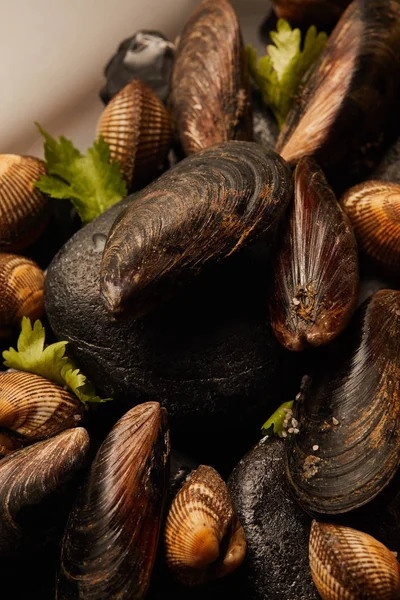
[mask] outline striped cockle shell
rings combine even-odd
[[[122,172],[130,188],[146,184],[157,176],[164,166],[172,142],[172,129],[169,115],[164,105],[149,86],[138,79],[134,79],[121,90],[110,102],[104,110],[100,118],[97,128],[97,133],[103,136],[110,147],[111,159],[119,161]]]
[[[146,595],[156,555],[166,493],[170,451],[165,409],[154,401],[136,406],[124,415],[113,428],[100,448],[93,463],[87,480],[70,515],[62,546],[61,563],[56,596],[58,600],[69,600],[76,598],[83,600],[125,600],[142,599]]]
[[[168,567],[176,578],[186,585],[194,585],[229,574],[241,564],[245,556],[246,548],[245,534],[236,514],[225,483],[217,472],[212,467],[200,465],[190,476],[173,501],[168,514],[165,529],[165,550]]]
[[[44,162],[36,158],[9,154],[2,154],[0,158],[0,251],[20,251],[28,246],[38,239],[47,224],[49,215],[47,198],[33,185],[46,173]]]
[[[79,427],[62,432],[54,437],[21,449],[0,460],[0,558],[21,557],[22,553],[28,552],[45,540],[50,530],[55,525],[54,518],[66,502],[65,494],[68,483],[84,465],[89,447],[89,438],[85,429]]]
[[[9,371],[0,373],[0,429],[7,429],[10,433],[10,439],[16,438],[23,443],[28,443],[50,437],[79,424],[82,419],[85,410],[82,402],[75,396],[56,384],[40,376],[31,373],[19,371]],[[2,433],[3,437],[7,437],[6,431]]]
[[[374,538],[369,535],[351,528],[338,525],[313,521],[311,529],[309,545],[309,559],[313,580],[323,600],[400,600],[400,582],[399,565],[393,552]]]
[[[43,293],[44,283],[44,273],[34,261],[22,256],[0,252],[0,337],[7,337],[14,327],[19,327],[23,316],[30,317],[32,321],[42,316],[44,312],[44,297]]]
[[[368,181],[351,188],[345,193],[341,201],[342,205],[352,224],[361,250],[383,269],[395,275],[400,275],[400,185],[384,181]]]

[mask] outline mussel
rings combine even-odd
[[[396,108],[400,85],[398,74],[400,67],[400,4],[391,0],[354,0],[343,15],[332,33],[315,69],[304,85],[299,100],[290,111],[275,148],[289,164],[295,164],[301,157],[313,155],[323,168],[329,167],[335,170],[336,179],[345,182],[353,178],[358,178],[377,163],[381,152],[391,140],[399,125]]]
[[[381,543],[369,535],[351,528],[338,525],[318,522],[312,522],[309,546],[310,565],[314,582],[323,600],[340,600],[344,599],[359,600],[367,599],[384,600],[400,600],[400,566],[395,557],[394,553]]]
[[[62,432],[56,436],[20,450],[0,460],[0,558],[19,557],[44,543],[47,536],[51,536],[51,529],[56,526],[57,514],[65,503],[65,491],[68,483],[84,465],[88,450],[89,440],[86,430],[79,427]]]
[[[36,263],[30,259],[22,256],[0,252],[0,337],[7,337],[14,328],[20,326],[22,317],[26,316],[34,320],[41,317],[44,312],[44,296],[43,292],[44,284],[44,273]]]
[[[298,435],[290,436],[287,457],[287,471],[292,488],[303,508],[312,513],[337,514],[351,511],[368,503],[386,487],[395,475],[400,463],[400,291],[381,290],[368,299],[358,310],[349,327],[332,350],[332,354],[325,358],[325,366],[322,372],[313,374],[312,385],[306,393],[304,401],[299,402],[296,411],[300,431]]]
[[[315,25],[321,27],[328,27],[335,24],[340,17],[345,8],[350,4],[351,0],[273,0],[272,3],[276,14],[279,18],[283,18],[287,20],[292,24],[299,25]]]
[[[31,373],[19,371],[0,372],[0,444],[6,448],[12,447],[14,443],[29,443],[50,437],[79,424],[83,417],[84,407],[81,401],[75,396],[49,380]]]
[[[101,446],[91,467],[89,476],[70,515],[63,541],[57,596],[59,600],[78,598],[82,600],[126,600],[134,598],[141,599],[146,595],[156,554],[167,484],[169,451],[169,438],[166,421],[166,412],[158,403],[148,402],[132,409],[119,420]]]
[[[220,476],[212,467],[200,465],[190,476],[175,498],[168,513],[165,529],[165,550],[168,567],[177,579],[187,585],[194,585],[229,574],[241,564],[245,556],[246,544],[244,532],[236,514],[225,483]]]
[[[299,161],[295,173],[295,189],[294,202],[284,236],[274,263],[274,276],[272,285],[270,305],[271,322],[278,339],[288,350],[302,350],[309,346],[316,346],[328,343],[344,329],[356,307],[359,276],[356,240],[348,219],[338,203],[322,172],[313,159],[304,158]]]
[[[341,201],[344,209],[348,216],[354,228],[360,248],[368,256],[383,270],[394,275],[400,276],[400,185],[383,181],[368,181],[352,188],[346,192]]]
[[[39,238],[47,224],[49,218],[48,203],[47,199],[34,185],[39,178],[46,173],[44,162],[34,157],[3,154],[0,158],[0,251],[19,251],[27,247]]]
[[[190,154],[220,142],[231,140],[252,140],[252,124],[249,77],[243,43],[238,20],[229,0],[202,0],[186,24],[177,46],[175,63],[172,76],[170,101],[173,115],[184,152]]]
[[[104,250],[101,271],[101,289],[106,308],[116,316],[128,313],[139,315],[149,311],[158,303],[175,294],[177,286],[199,274],[208,264],[218,262],[234,253],[267,231],[272,232],[285,210],[292,193],[292,178],[288,167],[276,153],[251,142],[227,142],[205,150],[185,159],[136,196],[135,201],[120,214],[111,230]]]
[[[130,188],[146,184],[158,175],[165,163],[170,146],[172,135],[172,130],[169,115],[165,107],[149,86],[138,79],[134,79],[123,88],[110,102],[104,110],[100,118],[97,129],[98,134],[103,136],[110,146],[111,159],[119,161],[122,172]]]

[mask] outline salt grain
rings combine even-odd
[[[332,417],[332,422],[334,425],[338,425],[339,423],[339,421],[334,417]]]
[[[318,451],[319,450],[319,446],[318,445],[314,445],[312,449],[314,450],[312,451]]]

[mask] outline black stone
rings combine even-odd
[[[390,147],[380,163],[370,176],[370,179],[375,180],[380,180],[392,182],[400,185],[400,136]]]
[[[228,485],[247,539],[247,555],[241,569],[241,582],[237,581],[237,587],[242,586],[242,597],[248,600],[317,600],[319,596],[312,581],[308,557],[308,543],[311,521],[291,496],[286,478],[285,467],[285,443],[278,438],[265,437],[241,460],[230,477]]]
[[[253,87],[252,92],[253,122],[253,137],[254,141],[268,148],[274,149],[279,133],[279,128],[276,120],[271,110],[263,103],[261,92]]]

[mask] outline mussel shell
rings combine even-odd
[[[19,440],[28,443],[50,437],[79,424],[85,411],[82,402],[75,396],[49,380],[34,374],[20,371],[0,372],[0,428],[9,430],[11,438],[16,435]],[[7,435],[3,431],[3,436]]]
[[[381,181],[368,181],[352,188],[346,192],[341,201],[342,205],[352,224],[361,250],[367,254],[377,264],[386,271],[400,277],[400,185]]]
[[[344,13],[330,37],[315,69],[304,85],[299,100],[291,110],[277,143],[276,149],[289,164],[295,164],[302,156],[313,155],[322,167],[335,168],[335,176],[344,180],[358,178],[377,163],[381,152],[391,140],[399,126],[396,107],[400,84],[400,79],[397,75],[400,68],[400,5],[390,0],[354,0]]]
[[[49,215],[47,198],[33,185],[46,172],[44,162],[36,158],[26,156],[10,155],[2,154],[0,158],[0,251],[19,251],[30,245],[40,236],[48,222]]]
[[[143,598],[147,590],[156,554],[167,484],[169,451],[169,438],[166,421],[166,412],[158,403],[148,402],[132,409],[119,420],[101,446],[92,465],[88,479],[78,498],[69,518],[63,542],[57,596],[59,600],[75,598],[91,600]]]
[[[31,551],[33,547],[39,545],[49,533],[49,528],[55,526],[50,517],[50,508],[49,499],[53,500],[60,511],[62,503],[65,502],[65,495],[56,499],[56,494],[64,492],[66,484],[83,466],[88,452],[89,440],[86,430],[78,427],[61,433],[52,438],[22,449],[0,460],[0,558],[7,558]]]
[[[317,346],[330,342],[344,329],[356,308],[359,277],[357,246],[354,234],[348,219],[336,199],[322,172],[313,159],[305,158],[299,161],[295,174],[295,191],[294,200],[281,244],[274,262],[274,277],[271,293],[270,308],[271,322],[278,339],[288,350],[302,350],[310,346]]]
[[[292,178],[288,167],[276,153],[251,142],[226,142],[200,152],[185,159],[136,196],[135,200],[119,216],[111,229],[103,254],[101,270],[101,289],[106,308],[117,317],[129,313],[137,316],[151,310],[156,304],[176,294],[178,286],[197,275],[210,264],[218,262],[234,253],[267,231],[272,232],[285,210],[292,193]]]
[[[311,529],[309,546],[310,564],[314,582],[323,600],[340,600],[344,599],[361,600],[368,598],[379,600],[398,600],[400,596],[400,574],[399,565],[393,553],[385,546],[377,540],[369,535],[348,527],[313,521]]]
[[[220,142],[231,140],[252,140],[252,125],[249,78],[245,53],[238,20],[229,0],[202,0],[184,27],[177,47],[175,63],[172,76],[170,101],[173,115],[184,152],[190,154]]]
[[[370,502],[386,487],[395,475],[400,463],[400,291],[382,290],[366,301],[358,310],[350,326],[325,361],[323,372],[315,374],[311,387],[297,407],[297,418],[299,422],[300,434],[290,437],[287,458],[287,469],[289,480],[298,500],[305,509],[312,513],[337,514],[351,511]]]
[[[171,143],[172,131],[169,114],[163,104],[148,85],[138,79],[134,79],[123,88],[110,102],[104,110],[99,120],[96,133],[103,136],[110,147],[111,159],[119,161],[121,169],[129,187],[144,185],[156,177],[164,166]]]
[[[328,27],[335,24],[340,17],[345,8],[350,4],[351,0],[273,0],[272,3],[276,14],[279,18],[283,18],[289,21],[291,25],[305,25],[303,26],[313,25],[321,27]]]
[[[220,476],[212,467],[200,465],[190,476],[173,501],[167,516],[165,528],[165,549],[167,565],[175,577],[186,585],[195,585],[211,579],[223,576],[235,570],[244,559],[246,548],[244,532],[238,520],[226,485]]]
[[[0,253],[0,337],[7,336],[14,327],[19,327],[23,316],[29,317],[33,321],[43,315],[44,311],[44,273],[36,263],[28,258],[12,254],[4,253]]]

